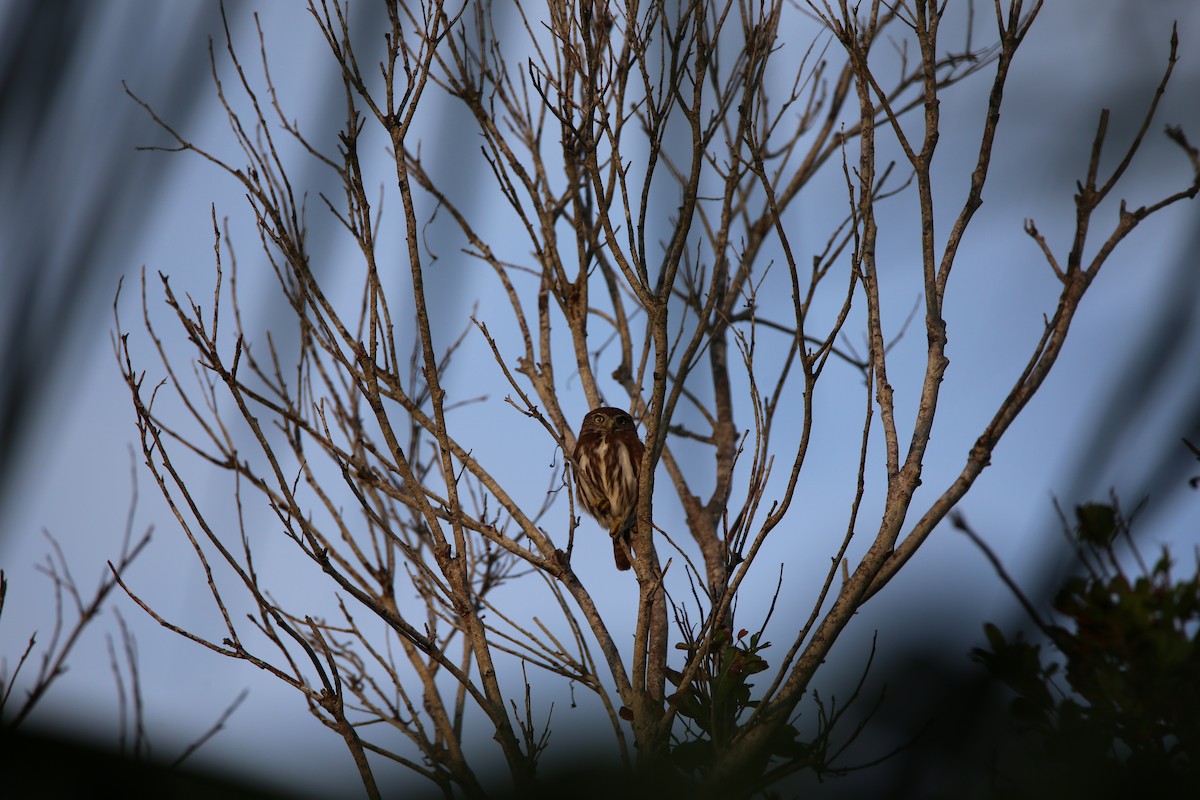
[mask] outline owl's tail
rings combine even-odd
[[[615,565],[619,571],[628,571],[631,567],[630,557],[631,551],[630,532],[630,528],[626,526],[621,526],[623,527],[612,536]]]

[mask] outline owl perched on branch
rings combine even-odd
[[[622,571],[630,569],[630,535],[636,523],[640,469],[644,447],[637,434],[633,420],[629,414],[617,408],[601,407],[589,412],[583,422],[574,448],[575,475],[578,498],[584,510],[606,528],[613,540],[614,557],[617,568]]]

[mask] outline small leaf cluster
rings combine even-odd
[[[700,659],[696,673],[690,682],[670,696],[669,701],[694,735],[676,742],[672,750],[672,757],[677,766],[688,772],[704,772],[705,767],[738,730],[740,719],[745,711],[757,707],[758,701],[752,699],[750,677],[768,669],[768,663],[761,654],[771,643],[762,641],[762,632],[750,633],[743,628],[735,636],[727,629],[719,629],[714,632],[707,652]],[[695,642],[679,642],[675,648],[687,651],[689,664],[694,660],[699,644]],[[668,668],[667,677],[677,689],[684,683],[684,673]],[[791,725],[784,736],[791,742],[797,734]]]

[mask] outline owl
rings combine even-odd
[[[636,523],[640,468],[644,447],[637,434],[633,420],[629,414],[617,408],[601,407],[589,412],[584,419],[574,448],[575,474],[578,499],[584,510],[606,528],[613,540],[614,557],[617,569],[623,571],[630,569],[630,535]]]

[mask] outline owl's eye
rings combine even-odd
[[[630,417],[623,415],[617,418],[617,424],[623,427],[627,427],[632,425],[632,421]]]
[[[605,416],[602,414],[595,414],[592,418],[593,422],[598,424],[602,424],[605,420]]]

